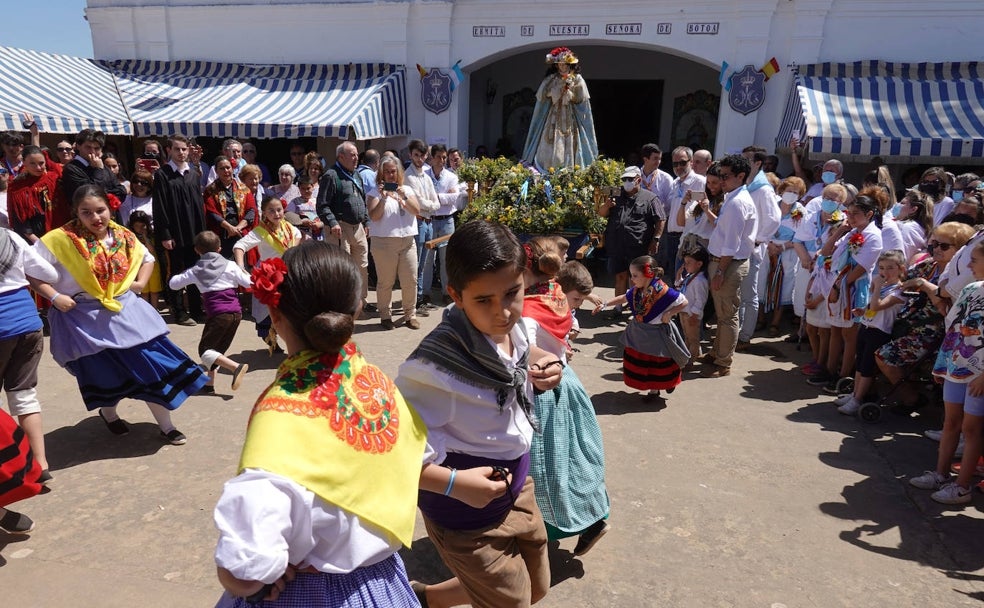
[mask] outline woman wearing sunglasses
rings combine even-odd
[[[130,192],[118,210],[121,225],[129,225],[130,215],[135,211],[143,211],[152,219],[153,215],[152,194],[153,177],[151,173],[142,168],[137,170],[131,175],[130,184]]]

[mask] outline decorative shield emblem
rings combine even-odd
[[[730,108],[744,115],[748,115],[761,107],[764,101],[765,91],[764,85],[766,76],[749,64],[740,71],[732,75],[730,79],[732,85],[728,97]]]
[[[424,108],[435,114],[439,114],[448,109],[451,102],[452,81],[449,75],[444,73],[439,69],[433,67],[421,81],[421,98]]]

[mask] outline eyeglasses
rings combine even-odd
[[[984,190],[984,182],[975,186],[967,186],[961,190],[966,194],[973,194],[980,190]]]
[[[673,167],[683,167],[690,163],[690,160],[686,160],[684,161],[673,161],[672,164]]]
[[[56,148],[58,152],[72,152],[74,148],[70,147],[58,147]]]
[[[947,251],[955,245],[949,243],[933,242],[928,242],[927,245],[927,250],[931,252],[937,248],[941,251]]]
[[[140,180],[135,180],[131,183],[135,186],[151,187],[151,183],[146,181]]]
[[[626,177],[628,178],[622,178],[622,182],[625,183],[632,183],[634,182],[636,178]]]

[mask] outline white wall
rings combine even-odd
[[[541,55],[554,46],[566,43],[584,59],[584,72],[590,87],[593,74],[601,70],[615,78],[663,78],[666,83],[660,134],[669,135],[673,96],[704,86],[723,60],[734,66],[761,65],[775,55],[783,70],[767,84],[764,107],[746,117],[734,112],[723,102],[719,118],[716,154],[754,142],[771,149],[791,81],[790,63],[881,59],[897,61],[975,61],[980,54],[978,24],[984,23],[984,3],[979,0],[752,0],[698,0],[688,3],[641,0],[576,0],[338,1],[328,4],[316,1],[210,0],[208,7],[192,0],[89,0],[87,12],[96,59],[204,59],[258,63],[302,63],[388,62],[408,65],[408,106],[413,136],[447,140],[449,145],[467,147],[469,140],[498,134],[502,106],[484,107],[485,73],[491,74],[500,85],[497,105],[511,83],[536,85],[542,76]],[[428,67],[447,67],[459,59],[472,81],[445,113],[436,116],[424,111],[419,103],[419,80],[413,77],[416,62]],[[586,24],[591,36],[563,38],[549,36],[551,24]],[[642,23],[641,36],[611,36],[604,32],[608,23]],[[719,23],[717,35],[687,34],[687,23]],[[473,37],[473,26],[492,25],[505,27],[504,37]],[[657,34],[658,23],[671,23],[671,34]],[[533,36],[521,36],[522,25],[534,27]]]

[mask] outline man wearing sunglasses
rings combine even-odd
[[[615,277],[614,284],[616,297],[627,292],[630,262],[637,257],[648,254],[652,255],[657,249],[666,219],[662,203],[653,193],[641,187],[642,174],[639,168],[630,166],[626,168],[622,176],[622,188],[618,195],[611,197],[600,206],[599,215],[608,219],[605,235],[605,247],[608,257],[608,270]],[[621,310],[616,310],[613,314],[618,317]]]
[[[675,275],[676,269],[683,263],[678,254],[679,244],[686,226],[677,221],[681,205],[688,192],[705,192],[706,177],[699,175],[692,169],[693,151],[689,147],[681,146],[674,149],[672,153],[672,165],[673,171],[676,176],[671,186],[668,201],[664,201],[668,207],[666,230],[660,242],[660,249],[657,261],[667,275]]]
[[[717,329],[711,349],[703,361],[709,364],[702,372],[703,377],[713,378],[729,376],[738,339],[740,298],[740,285],[748,274],[749,260],[752,253],[758,228],[755,205],[745,183],[751,169],[748,160],[742,155],[732,154],[719,161],[719,176],[725,196],[715,227],[709,239],[708,251],[710,255],[709,274],[711,278],[710,287],[718,322]]]

